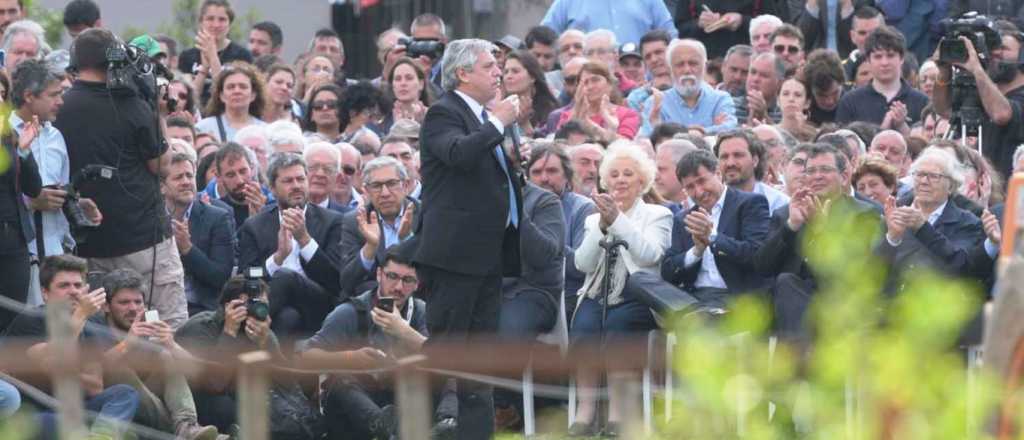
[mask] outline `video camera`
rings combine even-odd
[[[65,200],[62,206],[62,211],[68,222],[76,242],[81,243],[85,241],[85,232],[98,226],[98,224],[88,219],[79,203],[81,198],[79,190],[85,182],[93,182],[101,180],[109,180],[113,178],[116,171],[114,167],[93,164],[84,167],[74,175],[69,183],[62,186],[48,185],[47,188],[53,188],[62,190],[66,192]]]
[[[406,47],[406,55],[411,58],[417,58],[421,56],[425,56],[433,60],[440,58],[443,54],[445,49],[445,44],[441,41],[430,39],[416,39],[408,37],[401,37],[398,42]]]
[[[247,268],[244,275],[245,279],[244,290],[248,297],[246,304],[247,315],[261,321],[266,321],[269,316],[269,304],[265,301],[261,299],[263,281],[266,277],[264,268],[259,266],[255,266]]]
[[[944,36],[939,43],[939,62],[950,64],[967,62],[969,55],[965,42],[959,37],[966,37],[974,47],[982,68],[987,70],[992,59],[992,51],[1002,45],[1001,38],[992,21],[985,16],[972,11],[953,18],[943,19],[940,24]],[[981,126],[986,118],[974,75],[959,68],[953,68],[950,93],[952,113],[950,135],[959,131],[964,141],[969,136],[980,137]]]
[[[161,82],[165,83],[173,78],[171,74],[162,64],[155,62],[139,47],[118,41],[106,50],[107,70],[107,87],[111,89],[128,88],[133,90],[155,110],[157,109],[157,103]]]
[[[946,63],[962,63],[967,61],[968,55],[966,45],[959,37],[966,37],[973,44],[982,65],[986,68],[991,56],[991,51],[1001,46],[1001,38],[991,19],[972,11],[955,18],[948,18],[939,22],[944,36],[939,43],[939,61]]]

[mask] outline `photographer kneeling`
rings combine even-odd
[[[981,150],[1005,179],[1012,174],[1013,153],[1017,145],[1024,143],[1024,124],[1019,123],[1024,119],[1024,63],[1019,54],[1024,38],[1020,32],[1004,32],[1000,35],[1002,46],[991,50],[989,66],[983,66],[974,44],[964,36],[958,37],[966,47],[966,60],[952,64],[964,70],[964,74],[972,76],[985,114],[981,125],[982,141]],[[952,113],[961,110],[954,107],[951,84],[954,78],[951,63],[944,61],[941,48],[937,51],[936,62],[939,67],[939,74],[933,93],[933,105],[937,113],[949,119]]]
[[[341,304],[330,313],[317,333],[298,347],[302,360],[329,364],[331,368],[373,368],[419,350],[427,339],[426,305],[422,300],[411,297],[419,285],[416,269],[412,263],[410,242],[404,242],[388,249],[376,271],[377,289],[368,291]],[[322,407],[328,423],[329,438],[370,439],[387,439],[396,434],[398,424],[394,402],[394,376],[388,373],[331,375],[322,388]],[[454,413],[443,408],[456,406],[441,404],[438,410],[439,423],[435,428],[435,433],[441,430],[454,430]]]

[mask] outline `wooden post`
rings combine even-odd
[[[267,366],[271,359],[269,354],[265,351],[256,351],[242,354],[238,356],[240,363],[237,391],[239,424],[241,428],[240,437],[247,440],[269,440],[269,383]]]
[[[634,371],[622,371],[618,372],[608,372],[610,399],[613,395],[619,406],[622,423],[620,436],[624,438],[639,439],[647,437],[646,428],[643,418],[642,404],[641,400],[643,395],[641,380]]]
[[[406,440],[429,440],[431,427],[431,391],[428,378],[426,374],[411,365],[423,359],[422,355],[413,357],[402,360],[398,364],[405,366],[397,371],[396,384],[396,393],[400,425],[399,438]]]
[[[51,374],[55,389],[56,397],[60,404],[58,408],[58,432],[61,439],[74,439],[85,438],[87,432],[83,423],[84,414],[79,374],[79,358],[78,341],[72,337],[72,328],[70,320],[73,311],[69,301],[55,301],[47,304],[46,311],[46,319],[49,349],[51,353],[60,353],[60,360],[53,362]]]

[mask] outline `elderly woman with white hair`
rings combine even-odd
[[[598,211],[585,219],[584,237],[576,253],[575,265],[586,276],[572,321],[570,333],[574,344],[592,341],[608,341],[607,334],[644,333],[656,327],[651,310],[624,287],[631,273],[648,272],[658,276],[661,259],[671,243],[672,213],[663,206],[645,203],[642,196],[652,187],[656,172],[656,164],[635,145],[617,144],[610,148],[600,166],[601,186],[606,192],[591,194]],[[599,381],[594,372],[582,368],[576,379],[581,391],[576,417],[577,421],[570,430],[570,435],[591,435],[597,432],[596,396],[593,391]],[[610,407],[605,434],[616,434],[623,413],[620,409],[621,397],[612,395],[610,399]],[[609,265],[604,246],[619,240],[625,242],[626,246],[619,248],[619,254]],[[607,297],[607,318],[603,318]]]
[[[914,196],[912,204],[908,206],[897,206],[895,199],[890,197],[885,206],[886,238],[882,244],[882,253],[890,258],[897,270],[923,265],[954,275],[963,273],[969,262],[969,253],[985,239],[985,233],[979,218],[951,202],[951,196],[955,194],[964,180],[960,165],[953,154],[940,148],[929,147],[911,164],[911,174],[913,178]]]

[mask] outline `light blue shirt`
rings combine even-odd
[[[694,286],[699,288],[704,287],[727,289],[727,286],[719,271],[714,257],[711,250],[711,246],[707,246],[699,257],[696,253],[695,247],[691,247],[684,257],[684,262],[687,267],[691,267],[696,264],[700,263],[700,268]],[[723,190],[720,197],[710,212],[713,224],[712,231],[709,240],[713,243],[717,237],[717,228],[720,223],[720,218],[723,207],[726,194],[728,190]]]
[[[753,192],[764,195],[769,203],[769,217],[779,208],[786,205],[790,202],[790,198],[784,193],[768,185],[766,185],[762,182],[756,182],[754,186]]]
[[[731,96],[726,92],[713,89],[705,82],[701,83],[701,93],[695,107],[690,107],[675,88],[665,91],[660,112],[662,122],[676,122],[686,127],[696,125],[704,127],[705,133],[709,135],[713,135],[719,132],[737,127],[734,102]],[[650,124],[650,114],[653,103],[653,97],[649,97],[645,102],[643,108],[643,123],[638,136],[650,137],[654,127]],[[727,117],[723,123],[718,125],[714,124],[715,116],[725,113]]]
[[[399,231],[404,213],[404,207],[391,223],[385,222],[383,218],[378,216],[384,235],[384,248],[386,249],[400,242]],[[359,256],[360,260],[365,270],[369,271],[372,269],[374,262],[365,258],[361,250],[360,249]]]
[[[833,51],[837,50],[837,29],[838,23],[835,22],[837,16],[838,0],[828,0],[826,1],[829,24],[826,28],[826,47]]]
[[[198,132],[206,133],[211,135],[222,142],[234,141],[237,130],[230,125],[226,119],[222,119],[224,129],[227,139],[221,139],[219,127],[217,121],[218,118],[223,118],[223,115],[218,116],[212,116],[202,119],[194,126]],[[267,125],[264,121],[254,117],[250,117],[250,121],[249,125]]]
[[[30,149],[38,167],[42,185],[64,185],[70,181],[70,167],[66,144],[61,132],[48,121],[41,125],[39,134],[31,144]],[[69,248],[74,246],[74,242],[70,234],[70,227],[62,211],[58,210],[41,212],[44,250],[47,256],[64,254],[64,245],[67,244]],[[15,112],[11,112],[9,122],[20,136],[24,122]],[[37,244],[34,240],[27,244],[29,253],[33,255],[37,254]],[[30,211],[30,215],[34,218],[35,211]]]
[[[663,0],[630,0],[626,1],[608,0],[554,0],[540,24],[550,27],[560,34],[568,29],[576,29],[587,32],[599,29],[607,29],[614,33],[620,45],[629,42],[638,43],[644,34],[655,29],[667,30],[674,39],[679,35],[671,16]]]

